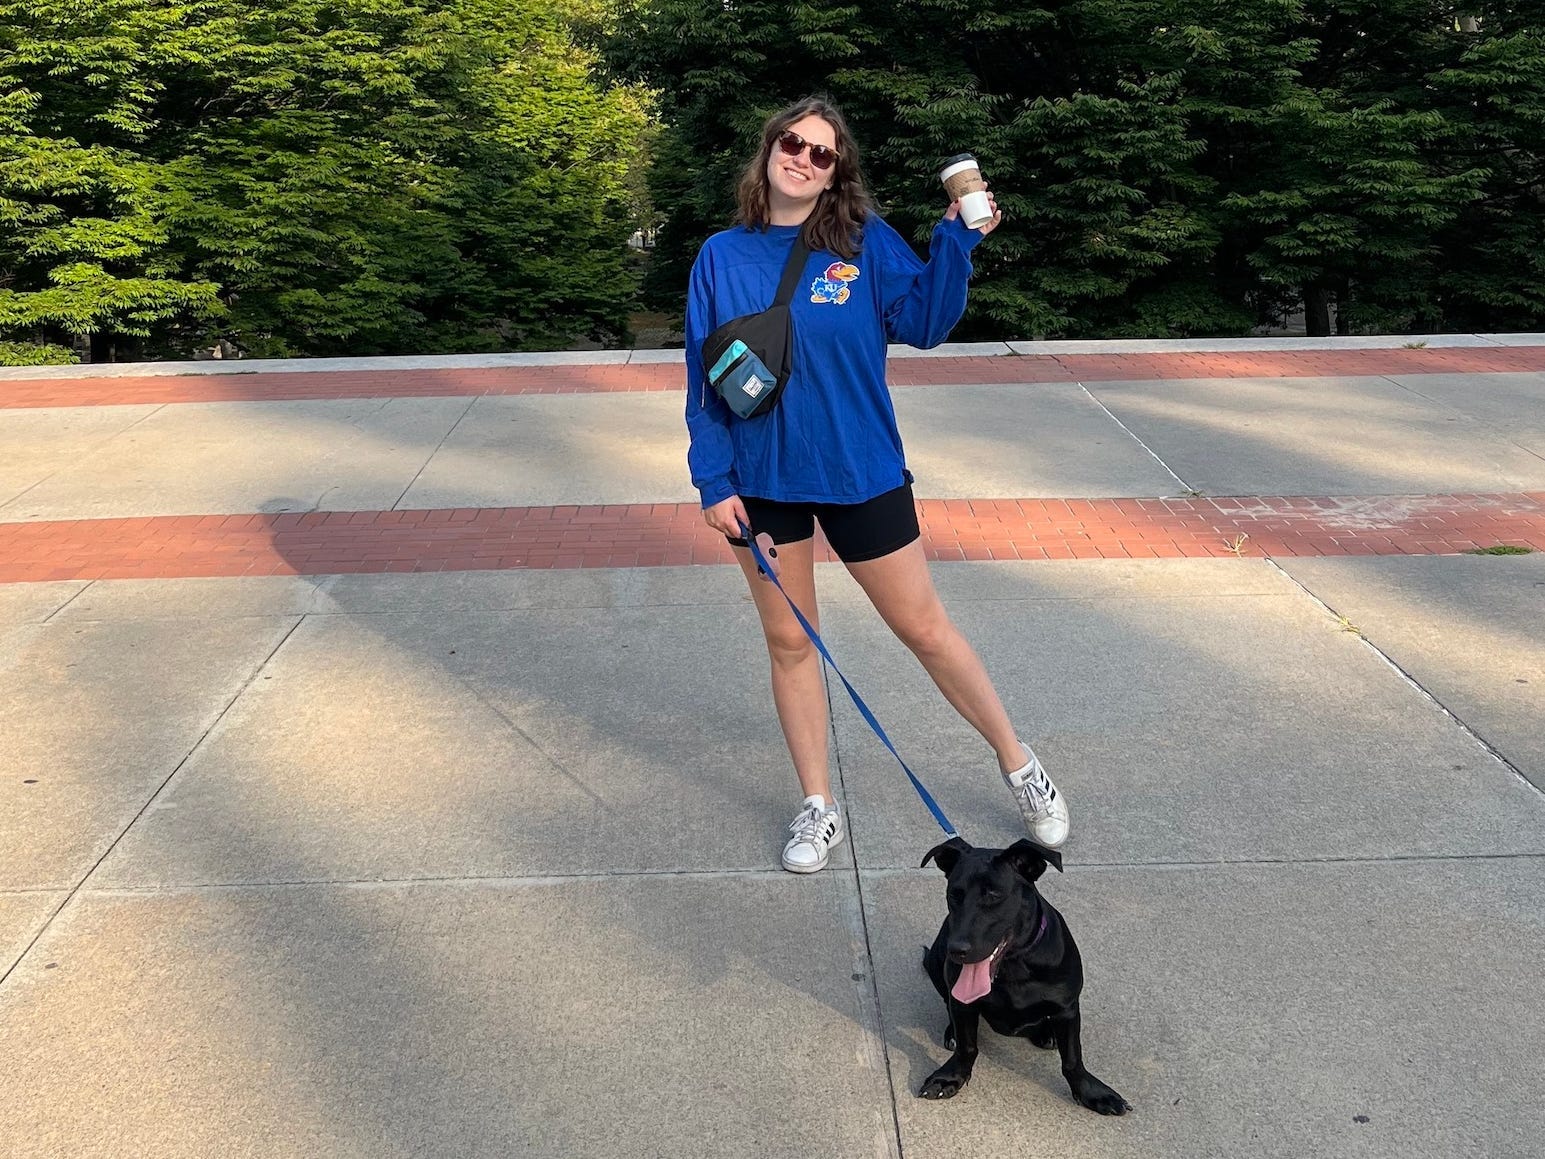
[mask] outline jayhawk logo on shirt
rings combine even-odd
[[[811,289],[811,303],[824,303],[843,304],[848,300],[851,291],[847,284],[860,277],[860,270],[855,266],[839,261],[828,266],[823,275],[812,282]]]

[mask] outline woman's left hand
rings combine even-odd
[[[987,193],[989,204],[993,212],[991,220],[983,226],[978,227],[978,230],[984,237],[989,234],[1001,224],[1003,215],[989,189]],[[955,220],[959,214],[959,200],[952,201],[945,213],[944,220],[951,221]]]

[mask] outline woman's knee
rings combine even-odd
[[[935,655],[945,651],[955,642],[958,632],[941,604],[903,618],[892,625],[896,635],[909,649],[920,656]]]
[[[816,654],[813,644],[798,623],[791,620],[790,624],[767,627],[764,632],[769,653],[774,664],[784,667],[792,667],[806,662]]]

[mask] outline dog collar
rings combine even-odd
[[[1026,949],[1032,948],[1036,944],[1047,929],[1047,915],[1044,905],[1040,907],[1040,920],[1035,934],[1027,945]]]

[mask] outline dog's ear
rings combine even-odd
[[[1032,883],[1039,879],[1049,864],[1063,873],[1062,859],[1059,851],[1038,844],[1027,839],[1020,839],[999,854],[998,859],[1008,865],[1021,876]]]
[[[955,836],[931,849],[924,855],[919,867],[925,867],[932,859],[946,875],[952,872],[961,855],[970,851],[971,847],[962,838]]]

